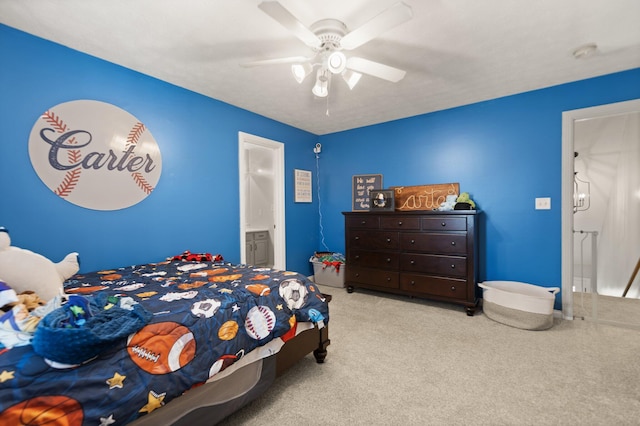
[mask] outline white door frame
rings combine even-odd
[[[563,112],[562,119],[562,197],[561,226],[562,256],[561,260],[562,270],[561,276],[562,282],[562,313],[564,319],[573,319],[573,208],[574,153],[574,122],[593,118],[617,115],[640,111],[640,99],[568,111]]]
[[[247,208],[245,200],[245,196],[247,189],[245,186],[246,181],[245,176],[248,169],[245,150],[248,145],[256,145],[271,150],[274,162],[274,225],[273,234],[274,262],[273,269],[286,270],[285,206],[285,194],[284,189],[285,185],[284,172],[284,144],[279,142],[242,132],[238,132],[239,160],[239,186],[240,208],[240,240],[241,262],[246,264],[246,224]]]

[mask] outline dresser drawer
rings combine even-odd
[[[453,256],[432,255],[412,253],[406,253],[401,255],[400,262],[400,268],[402,271],[426,273],[432,275],[438,275],[454,277],[466,277],[467,269],[467,257]]]
[[[420,230],[420,217],[394,216],[384,216],[380,218],[380,227],[384,229],[405,230]]]
[[[400,235],[400,246],[402,250],[444,254],[458,254],[462,255],[466,254],[466,234],[425,233],[413,233],[404,233]]]
[[[397,272],[379,269],[358,267],[349,265],[349,266],[346,270],[346,283],[359,283],[370,286],[390,288],[399,288],[399,273]]]
[[[400,279],[400,288],[407,291],[448,298],[457,299],[463,299],[467,298],[467,284],[466,280],[450,279],[426,275],[416,274],[402,273]]]
[[[378,229],[379,225],[379,216],[357,215],[355,216],[350,216],[346,218],[346,229]]]
[[[434,218],[422,218],[422,230],[435,231],[441,230],[454,231],[467,231],[467,223],[466,218],[462,217],[438,217]]]
[[[354,266],[390,269],[397,269],[399,264],[399,254],[396,252],[381,252],[361,250],[349,250],[347,253],[347,264]]]
[[[354,230],[347,233],[347,245],[351,248],[362,248],[372,250],[396,250],[399,246],[398,232],[393,232]]]

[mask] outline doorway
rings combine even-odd
[[[284,144],[239,131],[239,143],[240,237],[241,263],[286,270],[285,214],[284,191]]]
[[[640,99],[572,111],[563,112],[562,179],[562,310],[564,319],[582,318],[613,325],[640,328],[640,317],[626,312],[640,311],[640,277],[635,277],[626,298],[621,298],[640,256],[640,176],[637,172],[640,168]]]

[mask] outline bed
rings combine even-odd
[[[0,354],[0,424],[99,425],[215,424],[264,392],[276,378],[303,357],[313,352],[318,363],[324,362],[328,344],[329,296],[322,293],[314,283],[297,273],[210,261],[167,260],[162,262],[74,275],[63,284],[68,299],[41,319],[29,344],[2,350]]]

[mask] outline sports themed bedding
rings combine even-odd
[[[64,283],[69,299],[42,318],[32,335],[23,332],[26,344],[0,349],[0,424],[116,425],[128,423],[160,408],[172,399],[210,380],[251,354],[266,357],[277,351],[280,344],[294,337],[303,323],[314,323],[322,327],[329,319],[326,300],[313,283],[298,273],[233,265],[212,261],[184,261],[180,260],[75,275]]]

